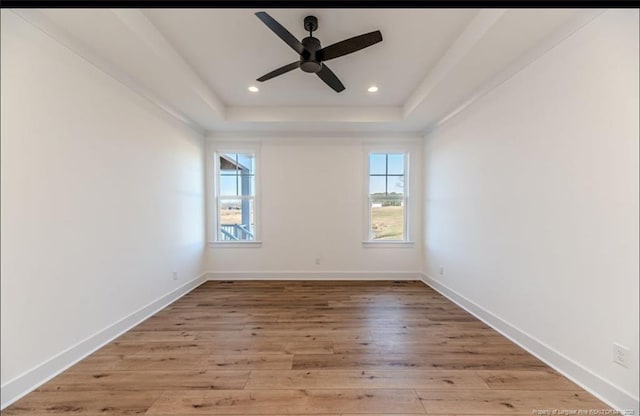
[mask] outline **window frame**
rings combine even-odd
[[[409,146],[370,145],[364,147],[364,199],[364,220],[363,247],[382,247],[386,248],[393,247],[411,247],[415,244],[411,239],[410,226],[412,213],[411,206],[412,200],[410,191],[411,189],[411,170],[410,166],[411,158],[411,150]],[[404,190],[402,198],[404,211],[403,226],[403,240],[375,240],[371,238],[371,208],[370,185],[370,156],[373,154],[404,154]],[[386,172],[385,176],[397,176]]]
[[[261,245],[260,208],[260,148],[256,145],[238,145],[232,146],[218,145],[214,144],[207,153],[208,155],[210,169],[209,180],[211,182],[210,191],[210,205],[209,212],[214,215],[210,215],[209,244],[224,247],[253,247]],[[248,199],[253,201],[254,240],[224,240],[220,239],[219,228],[220,203],[221,199]],[[223,154],[247,154],[252,155],[254,159],[253,179],[253,195],[249,197],[240,195],[221,195],[220,178],[221,173],[220,168],[220,156]]]

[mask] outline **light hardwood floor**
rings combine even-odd
[[[536,410],[603,409],[607,406],[420,282],[291,281],[239,282],[208,282],[187,295],[6,409],[3,415],[120,415],[125,414],[176,415],[323,414],[330,415],[363,414],[500,415],[535,414]]]

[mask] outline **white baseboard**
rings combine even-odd
[[[550,347],[529,334],[490,312],[481,306],[428,275],[424,273],[422,277],[423,282],[473,315],[545,363],[616,410],[630,412],[625,414],[636,415],[640,414],[638,398],[627,392],[566,356]]]
[[[0,386],[0,394],[1,398],[0,409],[3,409],[67,369],[149,317],[194,289],[206,281],[206,272],[199,276],[141,308],[117,322],[90,336],[46,361]]]
[[[400,280],[404,281],[411,280],[422,280],[422,272],[390,271],[289,271],[217,271],[206,273],[207,279],[216,281],[225,280]]]

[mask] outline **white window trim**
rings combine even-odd
[[[260,170],[260,165],[261,161],[259,144],[250,144],[234,145],[218,143],[208,143],[207,153],[209,204],[208,211],[209,215],[208,244],[213,246],[233,248],[240,247],[260,247],[262,243],[261,238],[261,220],[260,216],[261,188],[260,183],[261,179]],[[217,155],[221,153],[242,153],[254,155],[254,189],[253,204],[255,228],[254,240],[238,241],[218,240],[218,225],[219,217],[218,213],[219,163]]]
[[[412,202],[412,198],[410,193],[412,177],[411,172],[411,147],[406,145],[389,145],[380,144],[376,145],[368,145],[364,146],[364,173],[363,171],[364,184],[363,206],[364,218],[363,225],[364,225],[362,246],[365,248],[412,248],[415,242],[411,240],[410,226],[413,213],[411,209]],[[404,174],[405,179],[404,200],[404,207],[405,211],[404,220],[404,230],[403,232],[404,240],[373,240],[369,239],[370,235],[371,219],[370,215],[369,196],[369,178],[370,172],[369,161],[371,153],[402,153],[405,155]]]
[[[366,248],[411,248],[416,244],[412,241],[404,241],[396,240],[398,241],[390,240],[383,240],[377,241],[372,240],[368,241],[363,241],[362,246]]]

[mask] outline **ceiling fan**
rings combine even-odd
[[[311,35],[318,27],[318,19],[314,16],[308,16],[304,18],[304,28],[309,32],[309,36],[299,41],[285,28],[268,14],[264,12],[258,12],[254,14],[270,29],[300,55],[300,59],[268,73],[257,79],[260,83],[298,68],[309,73],[314,73],[329,86],[338,93],[345,89],[344,85],[332,71],[323,62],[355,52],[382,41],[381,31],[376,31],[353,37],[322,48],[319,40]]]

